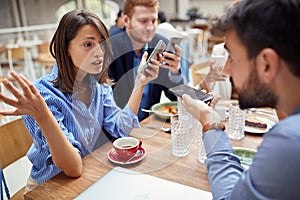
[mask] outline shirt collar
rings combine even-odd
[[[98,82],[94,76],[90,75],[90,81],[89,86],[92,92],[91,96],[92,98],[95,94],[95,89],[98,85]],[[76,91],[75,90],[71,96],[72,100],[78,99],[77,98],[78,92]]]
[[[143,53],[148,50],[149,46],[149,45],[147,42],[142,49],[140,55],[136,55],[136,52],[135,55],[137,57],[142,57]]]

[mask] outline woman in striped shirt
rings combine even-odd
[[[81,158],[90,153],[95,147],[96,141],[103,136],[102,127],[110,138],[115,138],[127,136],[132,128],[140,126],[136,116],[145,84],[157,77],[159,69],[159,62],[154,60],[149,65],[152,70],[150,75],[146,76],[141,73],[140,67],[135,82],[135,86],[127,105],[122,109],[116,106],[113,98],[111,86],[112,81],[108,77],[107,72],[112,52],[108,38],[108,31],[100,19],[94,14],[84,10],[75,10],[66,14],[62,18],[51,42],[50,49],[51,53],[56,60],[52,73],[44,76],[32,83],[23,76],[12,72],[12,77],[16,80],[23,91],[19,91],[7,80],[3,81],[6,88],[13,93],[16,99],[12,99],[0,94],[0,99],[17,109],[9,111],[0,111],[4,115],[23,115],[24,122],[32,137],[34,142],[27,155],[33,165],[28,183],[34,186],[42,183],[62,171],[68,176],[77,178],[81,175],[83,166]],[[145,52],[141,65],[145,63],[147,55]]]

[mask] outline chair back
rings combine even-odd
[[[16,161],[22,157],[25,156],[32,143],[32,139],[21,118],[19,118],[13,121],[12,121],[0,126],[0,163],[3,169],[9,165]]]
[[[41,65],[41,71],[42,75],[43,75],[50,72],[54,63],[55,63],[55,59],[51,55],[49,47],[50,47],[50,42],[47,42],[47,41],[37,45],[38,55],[38,57],[34,59],[35,62]]]
[[[6,59],[20,60],[24,60],[24,47],[16,47],[14,48],[10,48],[6,50]]]
[[[37,45],[37,49],[39,54],[46,53],[51,54],[50,51],[49,46],[50,48],[50,43],[51,42],[47,41],[45,42],[44,42],[40,44]]]

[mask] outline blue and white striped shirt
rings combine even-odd
[[[40,92],[64,133],[72,145],[77,148],[82,158],[92,151],[97,139],[102,132],[102,127],[112,136],[116,138],[127,136],[134,127],[139,127],[139,122],[137,117],[128,106],[121,110],[114,102],[112,90],[110,86],[106,84],[98,84],[96,79],[91,79],[90,87],[92,90],[92,98],[89,108],[87,106],[76,98],[77,93],[69,94],[64,94],[58,89],[54,87],[50,81],[55,79],[57,75],[57,66],[55,65],[52,73],[44,76],[33,83]],[[23,116],[23,120],[33,139],[34,143],[28,152],[27,155],[33,165],[31,173],[31,177],[37,181],[40,184],[44,182],[60,172],[62,171],[55,166],[52,160],[48,144],[40,128],[32,116]]]

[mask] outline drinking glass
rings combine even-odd
[[[202,138],[202,134],[201,132],[198,138],[198,161],[202,163],[204,163],[204,160],[207,158],[205,149]]]
[[[245,110],[241,110],[239,106],[240,105],[230,105],[229,110],[229,121],[228,126],[229,124],[228,135],[229,137],[235,140],[239,140],[243,138],[244,137],[245,119]]]
[[[175,115],[171,116],[171,134],[172,150],[172,154],[177,157],[183,157],[189,154],[189,147],[190,133],[189,135],[190,127],[189,118],[188,116],[183,114],[178,114],[180,115]]]

